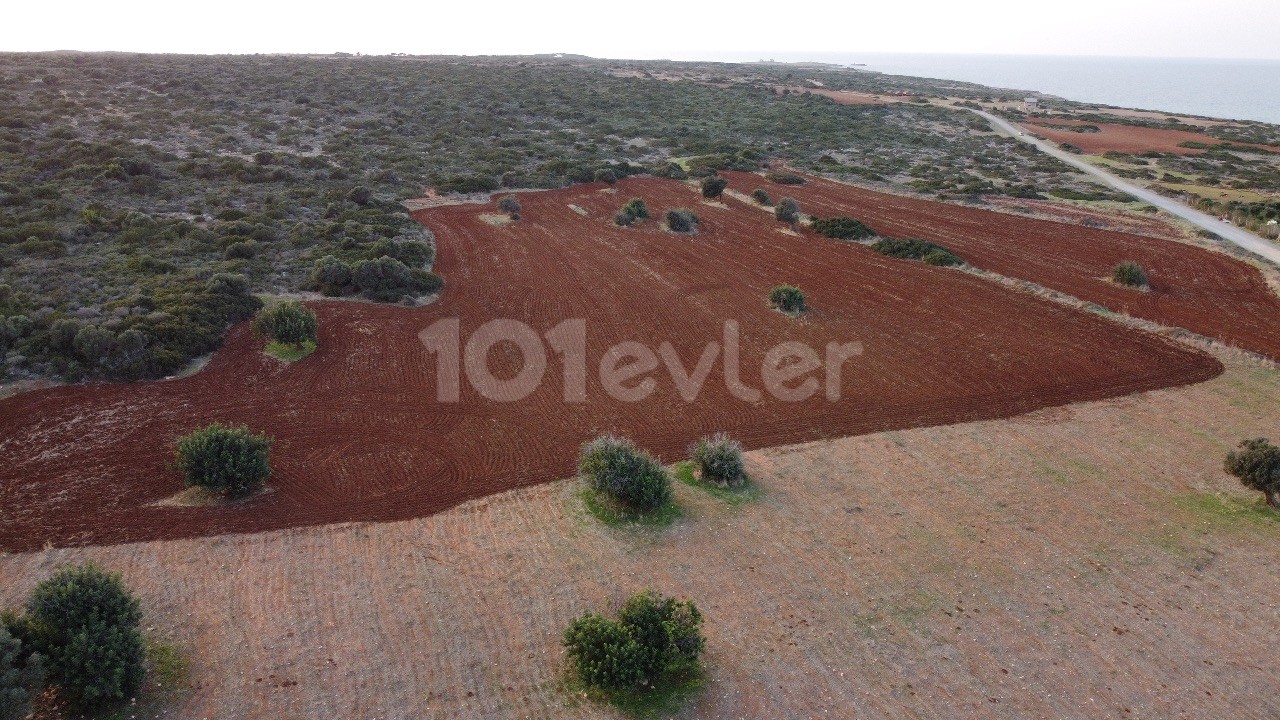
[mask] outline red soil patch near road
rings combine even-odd
[[[868,432],[1010,416],[1043,407],[1201,381],[1220,374],[1222,365],[1204,353],[964,273],[883,257],[860,245],[779,233],[771,216],[732,199],[722,206],[701,205],[695,188],[672,181],[638,179],[621,182],[617,194],[593,184],[522,196],[523,220],[497,228],[479,218],[494,206],[457,204],[416,214],[440,239],[438,270],[449,283],[440,301],[422,309],[337,302],[318,303],[320,348],[292,366],[264,357],[245,324],[232,329],[223,348],[200,374],[172,382],[53,388],[0,401],[0,548],[20,552],[53,545],[98,544],[264,530],[344,521],[401,519],[420,516],[508,488],[570,475],[579,443],[603,431],[621,432],[672,461],[699,435],[724,428],[753,448]],[[866,354],[844,366],[842,400],[742,402],[729,395],[719,360],[696,402],[685,403],[662,368],[654,395],[635,404],[612,400],[600,389],[595,371],[605,348],[625,340],[673,344],[686,367],[692,367],[707,342],[719,339],[726,318],[741,323],[743,381],[760,388],[760,363],[767,349],[786,339],[822,348],[830,341],[862,341]],[[565,404],[558,356],[550,354],[547,380],[529,397],[512,403],[489,402],[466,386],[459,404],[435,400],[435,364],[417,334],[440,318],[459,318],[464,338],[490,318],[516,318],[544,332],[566,318],[586,318],[588,331],[588,403]],[[176,437],[213,419],[247,424],[275,436],[273,492],[241,504],[222,507],[157,507],[152,504],[181,490],[181,482],[164,468]],[[664,233],[654,221],[624,231],[610,222],[617,207],[633,196],[645,197],[653,211],[693,206],[703,219],[698,236]],[[799,321],[768,309],[762,300],[770,287],[785,280],[805,287],[813,311]],[[520,366],[518,356],[490,354],[493,372],[509,377]],[[1017,223],[998,214],[986,222]]]
[[[1069,143],[1090,154],[1100,155],[1110,151],[1134,154],[1152,151],[1185,155],[1201,155],[1206,150],[1183,147],[1180,143],[1195,142],[1210,145],[1222,145],[1225,141],[1202,133],[1184,130],[1151,128],[1127,125],[1097,123],[1055,118],[1050,120],[1029,120],[1022,125],[1028,130],[1058,143]],[[1101,132],[1083,133],[1045,127],[1044,123],[1075,126],[1093,125],[1099,128]],[[1280,147],[1256,146],[1265,150],[1280,151]]]
[[[880,233],[895,237],[918,237],[943,244],[980,269],[1036,283],[1104,306],[1112,310],[1172,327],[1179,327],[1280,361],[1280,300],[1270,289],[1258,269],[1226,255],[1178,242],[1063,223],[1018,217],[977,208],[926,201],[867,190],[814,177],[804,186],[779,186],[753,174],[726,172],[734,189],[746,192],[762,186],[775,196],[795,196],[805,212],[824,216],[843,215],[861,219]],[[1148,270],[1152,289],[1144,293],[1108,282],[1113,266],[1125,260],[1135,260]]]

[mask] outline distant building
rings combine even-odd
[[[1035,111],[1039,109],[1039,99],[1034,97],[1026,97],[1024,100],[1024,109],[1028,111]]]

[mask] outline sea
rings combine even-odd
[[[750,59],[803,60],[860,66],[864,69],[891,74],[965,81],[993,87],[1040,92],[1074,101],[1226,119],[1251,120],[1280,124],[1280,60],[1268,60],[996,55],[964,54],[817,53],[813,54],[759,55]]]

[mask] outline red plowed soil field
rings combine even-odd
[[[1051,288],[1132,316],[1191,331],[1280,361],[1280,301],[1257,269],[1227,255],[1168,240],[1049,221],[1023,218],[976,208],[932,202],[866,190],[814,177],[804,186],[778,186],[755,174],[727,172],[732,188],[748,193],[755,188],[765,188],[773,197],[794,196],[805,212],[822,216],[845,215],[862,220],[880,233],[894,237],[919,237],[950,248],[976,267]],[[1126,260],[1138,261],[1150,274],[1151,291],[1143,292],[1109,282],[1113,266]]]
[[[1048,127],[1033,119],[1023,125],[1030,131],[1043,136],[1055,142],[1072,144],[1091,154],[1101,154],[1111,151],[1134,154],[1151,151],[1188,155],[1202,154],[1206,150],[1185,147],[1180,144],[1188,141],[1210,145],[1224,144],[1222,140],[1199,132],[1185,130],[1152,128],[1128,125],[1093,123],[1056,118],[1048,122],[1053,125],[1095,125],[1101,132],[1091,133],[1082,133]],[[1267,146],[1258,147],[1274,151],[1279,149]]]
[[[752,447],[1017,414],[1042,407],[1202,381],[1223,371],[1207,354],[953,270],[886,258],[860,245],[780,232],[771,216],[730,199],[725,207],[700,204],[696,189],[671,181],[640,179],[621,182],[616,194],[596,184],[522,196],[523,220],[497,228],[481,219],[493,206],[445,206],[417,214],[440,238],[438,270],[449,283],[439,302],[419,309],[338,302],[319,303],[320,350],[287,367],[263,355],[246,326],[233,327],[224,347],[198,375],[163,383],[54,388],[0,400],[0,548],[11,551],[260,530],[354,520],[388,520],[419,516],[504,489],[570,475],[579,443],[603,431],[621,432],[670,461],[683,456],[690,441],[702,433],[725,429]],[[739,321],[743,382],[759,389],[765,350],[788,339],[822,350],[829,341],[861,341],[866,353],[844,365],[841,399],[744,402],[728,393],[719,355],[705,386],[694,402],[685,402],[663,366],[651,373],[657,389],[642,402],[621,402],[604,394],[595,371],[606,348],[623,341],[672,344],[685,368],[692,368],[708,342],[720,340],[723,320]],[[582,318],[587,325],[587,403],[564,403],[560,356],[549,352],[547,379],[532,395],[510,404],[486,400],[465,384],[460,403],[436,401],[436,363],[417,337],[422,330],[440,318],[459,318],[463,338],[494,317],[521,320],[543,333],[565,319]],[[156,506],[182,487],[165,465],[177,436],[214,419],[246,424],[274,435],[272,492],[230,507]],[[624,231],[610,222],[621,202],[642,196],[656,215],[670,207],[690,206],[703,218],[699,235],[688,237],[663,232],[654,220]],[[763,301],[770,286],[793,282],[805,288],[812,311],[799,320],[774,312]],[[521,361],[501,344],[488,358],[496,375],[513,375]],[[1009,216],[995,214],[984,222],[1011,224]]]

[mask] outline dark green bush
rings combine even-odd
[[[689,233],[695,230],[699,222],[698,218],[691,210],[685,209],[674,209],[668,211],[666,215],[667,224],[668,228],[674,232],[683,233]]]
[[[712,199],[720,198],[728,184],[728,180],[717,175],[713,175],[704,179],[700,185],[702,194],[705,198]]]
[[[328,255],[321,258],[314,263],[309,282],[309,287],[313,287],[326,295],[335,296],[344,294],[352,285],[352,274],[350,266],[332,255]]]
[[[664,467],[651,455],[637,448],[627,439],[605,435],[583,445],[579,460],[579,470],[590,482],[593,488],[632,510],[643,512],[652,511],[670,502],[672,496],[671,479]]]
[[[777,184],[786,185],[803,185],[807,181],[802,177],[793,173],[777,172],[770,172],[765,175],[766,179]]]
[[[630,215],[634,218],[639,220],[648,219],[650,215],[646,202],[640,198],[633,198],[623,206],[622,211]]]
[[[766,206],[770,205],[770,198],[767,192],[762,189],[755,189],[752,193],[753,199],[758,203]]]
[[[1241,440],[1237,451],[1229,452],[1224,463],[1224,468],[1226,472],[1238,478],[1245,487],[1263,493],[1268,505],[1280,511],[1280,448],[1263,438]]]
[[[31,699],[44,684],[46,677],[44,656],[24,647],[23,641],[11,633],[7,622],[0,622],[0,720],[21,720],[29,715]]]
[[[499,200],[498,205],[499,210],[510,215],[517,215],[521,212],[522,207],[515,195],[507,195]]]
[[[144,674],[144,650],[140,631],[141,613],[139,603],[125,586],[119,574],[105,572],[93,563],[63,568],[36,586],[29,599],[24,620],[34,648],[48,658],[49,680],[58,686],[61,695],[81,706],[94,707],[126,700],[139,688]]]
[[[275,341],[297,345],[310,341],[316,342],[317,320],[315,312],[296,301],[286,301],[271,306],[261,311],[255,319],[253,325],[258,332]]]
[[[436,292],[443,286],[443,282],[438,276],[423,270],[411,269],[402,262],[388,256],[384,256],[375,260],[367,260],[359,262],[352,267],[353,286],[370,299],[386,302],[398,301],[406,296],[412,296]]]
[[[617,173],[610,169],[599,169],[594,174],[594,180],[597,182],[603,182],[612,185],[616,183],[618,179]]]
[[[775,207],[775,218],[780,221],[794,224],[800,220],[800,208],[798,202],[793,198],[787,197],[779,201]]]
[[[922,260],[932,265],[943,266],[954,266],[963,264],[963,260],[944,247],[930,242],[918,239],[900,239],[884,238],[871,245],[872,249],[882,254],[896,258]]]
[[[269,451],[272,440],[264,434],[252,434],[246,426],[232,427],[216,422],[206,427],[199,429],[179,439],[174,464],[175,468],[183,474],[185,486],[200,487],[213,492],[224,493],[233,498],[245,497],[259,489],[270,475]]]
[[[730,487],[739,487],[746,481],[742,444],[733,440],[725,433],[717,433],[711,436],[699,439],[691,449],[691,458],[699,470],[704,481]]]
[[[622,210],[620,210],[614,214],[614,221],[616,225],[623,227],[628,227],[636,222],[638,220],[632,215]]]
[[[590,687],[612,691],[637,689],[643,686],[653,687],[666,675],[696,670],[699,657],[706,644],[700,629],[704,620],[692,601],[675,601],[650,590],[639,593],[629,598],[615,620],[588,612],[573,621],[564,633],[563,643],[579,679]]]
[[[1148,277],[1146,272],[1138,263],[1131,261],[1126,261],[1114,266],[1112,273],[1112,279],[1116,282],[1128,286],[1139,288],[1143,288],[1148,286]]]
[[[846,240],[860,240],[875,236],[876,232],[860,221],[846,217],[841,216],[828,219],[815,218],[811,225],[816,232],[830,238]]]
[[[804,311],[806,307],[804,293],[797,287],[786,284],[773,287],[769,294],[770,304],[775,308],[784,312],[795,313]]]

